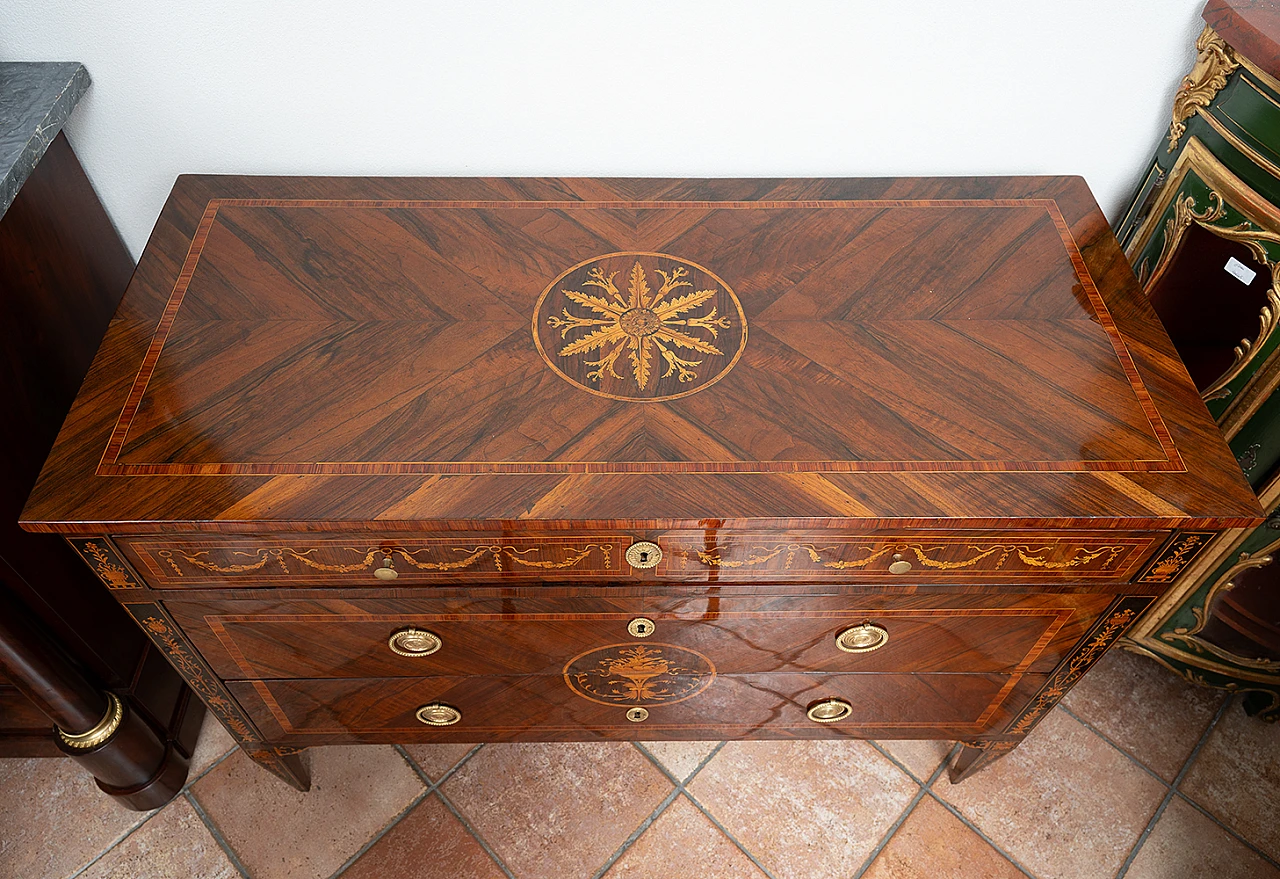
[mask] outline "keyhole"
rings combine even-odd
[[[649,558],[649,553],[646,551],[642,551],[640,554],[640,560],[642,564],[648,562]]]
[[[627,626],[627,630],[633,637],[644,638],[652,634],[656,629],[654,622],[647,618],[639,617],[631,620]]]

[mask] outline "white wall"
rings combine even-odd
[[[177,0],[0,0],[0,60],[81,60],[95,80],[66,131],[134,255],[140,253],[176,174],[188,172],[411,175],[862,176],[890,175],[1081,174],[1114,220],[1166,126],[1172,93],[1192,62],[1202,0],[936,0],[932,2],[689,0],[682,2],[449,2],[426,0],[181,2]]]

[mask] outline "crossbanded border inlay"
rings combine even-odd
[[[464,475],[543,474],[718,474],[902,472],[1148,472],[1152,471],[1185,472],[1186,468],[1070,232],[1070,228],[1054,199],[907,199],[748,201],[625,201],[374,200],[366,199],[231,199],[210,199],[199,223],[184,262],[96,470],[97,476],[367,475],[455,474]],[[220,208],[224,207],[476,210],[529,209],[556,210],[665,209],[710,210],[910,208],[915,207],[1042,208],[1049,214],[1096,317],[1107,336],[1153,435],[1164,453],[1165,459],[1058,461],[700,461],[659,462],[563,461],[548,462],[500,461],[284,462],[262,463],[234,462],[193,464],[119,463],[119,456],[189,286]]]

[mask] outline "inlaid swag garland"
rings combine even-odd
[[[889,544],[877,547],[864,545],[856,548],[871,554],[861,559],[824,559],[822,553],[839,552],[839,547],[789,543],[771,547],[752,546],[744,559],[725,558],[719,549],[693,551],[698,560],[709,566],[727,568],[751,567],[767,563],[785,552],[784,569],[791,570],[798,555],[807,555],[812,563],[831,569],[860,569],[891,553],[909,554],[924,567],[939,570],[957,570],[971,567],[999,552],[997,559],[982,570],[1000,570],[1014,554],[1025,566],[1047,570],[1062,570],[1085,566],[1105,555],[1106,559],[1098,566],[1104,570],[1114,564],[1120,553],[1129,548],[1123,545],[1107,545],[1096,547],[1076,547],[1068,559],[1050,560],[1047,555],[1059,547],[1053,545],[1037,546],[1018,544],[968,545],[966,549],[975,554],[966,559],[953,561],[934,558],[930,555],[951,548],[945,545],[926,546],[922,544]],[[679,550],[678,555],[688,559],[689,552]]]
[[[604,570],[612,568],[613,544],[592,544],[582,546],[560,545],[523,548],[500,544],[485,544],[446,548],[452,552],[465,555],[446,561],[423,561],[416,557],[422,553],[438,551],[442,547],[429,547],[412,551],[401,548],[381,548],[332,547],[331,549],[363,554],[359,560],[349,564],[330,564],[311,557],[319,548],[300,550],[290,547],[265,547],[252,552],[232,551],[230,556],[240,556],[255,560],[241,564],[219,564],[209,559],[209,551],[189,553],[179,550],[160,550],[156,553],[179,576],[186,576],[178,561],[211,573],[234,574],[262,571],[274,560],[284,574],[293,574],[288,565],[291,560],[313,570],[329,573],[350,573],[372,569],[384,558],[398,558],[418,570],[437,572],[457,571],[477,565],[487,556],[491,557],[496,570],[504,572],[504,558],[518,566],[547,570],[574,568],[598,550]],[[540,553],[552,549],[564,549],[564,559],[526,558],[530,553]]]

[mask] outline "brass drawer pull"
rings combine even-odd
[[[810,706],[806,713],[810,720],[820,723],[833,723],[847,718],[852,712],[852,705],[843,699],[831,698],[816,703]]]
[[[391,557],[388,555],[383,559],[381,567],[376,567],[373,573],[375,577],[380,580],[393,580],[398,577],[398,573],[393,566],[393,562]]]
[[[650,619],[642,617],[637,617],[629,622],[627,628],[628,633],[637,638],[643,638],[648,637],[653,634],[656,628],[656,624]]]
[[[432,703],[423,706],[417,710],[415,716],[422,723],[433,726],[446,726],[458,723],[462,717],[461,712],[454,707],[441,703]]]
[[[421,657],[430,655],[438,651],[442,646],[442,640],[432,632],[411,627],[406,627],[395,632],[389,637],[388,644],[389,648],[398,655],[409,657]]]
[[[637,723],[645,721],[649,716],[649,711],[642,707],[634,707],[627,710],[626,715],[627,720]]]
[[[849,653],[866,653],[879,649],[885,645],[889,639],[889,635],[886,629],[880,626],[869,622],[847,628],[838,633],[835,640],[838,650]]]
[[[663,554],[661,548],[655,543],[647,541],[639,541],[632,544],[626,551],[625,556],[627,561],[633,568],[644,569],[650,569],[655,567],[661,562]]]
[[[909,572],[913,567],[911,563],[903,558],[901,553],[896,553],[892,556],[893,560],[888,567],[889,572],[895,574],[903,574]]]

